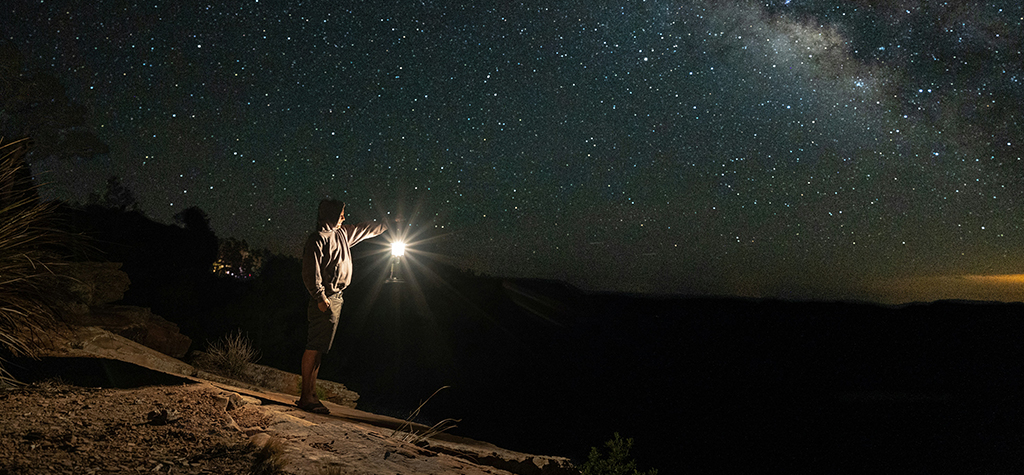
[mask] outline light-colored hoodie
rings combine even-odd
[[[352,265],[351,247],[366,239],[380,235],[387,230],[383,224],[371,222],[360,223],[355,225],[344,224],[336,228],[343,206],[342,202],[324,200],[318,211],[318,230],[310,234],[304,247],[303,256],[302,279],[312,299],[323,302],[329,297],[342,291],[351,283]]]

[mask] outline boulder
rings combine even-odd
[[[63,273],[71,278],[70,290],[75,301],[67,303],[70,311],[65,317],[66,322],[78,326],[94,326],[102,328],[175,358],[183,358],[191,345],[191,339],[179,333],[178,326],[153,313],[147,308],[110,304],[122,299],[130,284],[130,280],[127,274],[121,270],[122,263],[110,262],[75,262],[65,267]]]
[[[96,326],[139,343],[164,354],[176,358],[184,357],[192,343],[190,338],[180,333],[178,326],[157,315],[153,314],[148,308],[129,306],[93,306],[88,313],[74,315],[70,323],[83,326]]]
[[[270,388],[283,393],[298,396],[301,389],[301,375],[287,372],[263,365],[251,364],[246,370],[246,376],[259,387]],[[340,383],[326,380],[318,379],[316,383],[318,392],[323,392],[317,395],[325,400],[344,406],[355,408],[359,398],[358,394]]]
[[[77,262],[68,264],[63,273],[71,278],[70,290],[79,301],[75,308],[87,311],[87,307],[112,303],[122,299],[130,284],[130,280],[127,274],[120,270],[122,264],[113,262]]]
[[[191,366],[179,360],[158,352],[137,342],[113,333],[107,330],[93,326],[75,326],[57,334],[59,338],[48,339],[46,347],[38,356],[104,358],[122,361],[170,374],[190,376],[197,371]]]
[[[197,375],[204,379],[242,388],[267,390],[298,397],[301,390],[301,375],[254,363],[247,364],[243,373],[234,378],[226,376],[216,369],[203,364],[204,352],[197,350],[192,352],[191,357],[198,369]],[[344,384],[327,380],[317,379],[317,396],[322,399],[346,407],[355,408],[359,398],[359,394],[347,388]]]

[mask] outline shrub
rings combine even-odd
[[[582,465],[581,470],[582,475],[656,475],[658,470],[652,469],[647,472],[638,472],[636,461],[629,459],[629,452],[633,445],[633,438],[623,438],[616,432],[611,440],[604,443],[608,450],[607,456],[602,456],[601,451],[596,447],[592,447],[587,462]]]
[[[238,379],[244,378],[249,365],[258,361],[258,352],[247,338],[243,336],[240,330],[235,333],[226,335],[219,340],[208,344],[207,351],[197,360],[197,364],[206,369],[224,374],[226,376]]]
[[[54,226],[56,203],[40,201],[24,158],[27,149],[21,141],[0,146],[0,345],[10,354],[16,356],[34,356],[37,341],[54,328],[58,320],[59,310],[66,293],[68,279],[56,271],[66,263],[65,258],[73,243],[71,235]],[[4,370],[0,359],[0,382],[13,384],[13,378]]]
[[[283,473],[283,470],[287,463],[283,441],[277,438],[269,438],[256,453],[255,459],[250,474],[253,475],[277,475]]]

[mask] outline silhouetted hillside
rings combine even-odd
[[[457,433],[521,451],[565,455],[580,459],[616,431],[637,440],[633,452],[641,464],[669,473],[958,473],[962,467],[1003,473],[1024,471],[1024,380],[1024,304],[945,302],[891,307],[861,303],[798,302],[713,298],[677,298],[585,293],[560,282],[480,276],[426,259],[406,259],[401,270],[405,284],[385,284],[389,259],[373,241],[356,247],[354,284],[345,291],[343,317],[333,351],[324,359],[321,378],[343,382],[361,395],[360,406],[371,411],[403,417],[439,387],[449,385],[422,410],[423,422],[460,417]],[[262,363],[295,373],[304,343],[306,294],[299,276],[300,260],[281,256],[270,257],[258,278],[243,281],[208,275],[216,240],[206,227],[157,225],[134,213],[88,209],[75,216],[92,233],[111,260],[121,260],[133,283],[126,299],[176,323],[199,344],[240,328],[263,353]]]
[[[1022,469],[1022,417],[1019,407],[1024,395],[1023,305],[946,302],[891,307],[861,303],[797,302],[712,298],[645,298],[641,296],[584,293],[556,282],[448,275],[445,270],[411,270],[418,283],[425,305],[413,283],[384,289],[371,311],[347,313],[339,350],[325,363],[325,372],[351,385],[375,410],[411,408],[442,384],[452,386],[423,409],[425,418],[457,417],[466,434],[527,451],[557,453],[583,459],[589,446],[598,445],[615,430],[637,439],[637,458],[668,473],[696,472],[861,473],[899,467],[898,471],[948,472],[951,467],[986,467],[993,470]],[[370,293],[371,278],[350,292],[356,300]]]

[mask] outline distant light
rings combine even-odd
[[[392,243],[391,248],[391,252],[392,256],[399,257],[403,256],[405,251],[405,243],[397,241]]]

